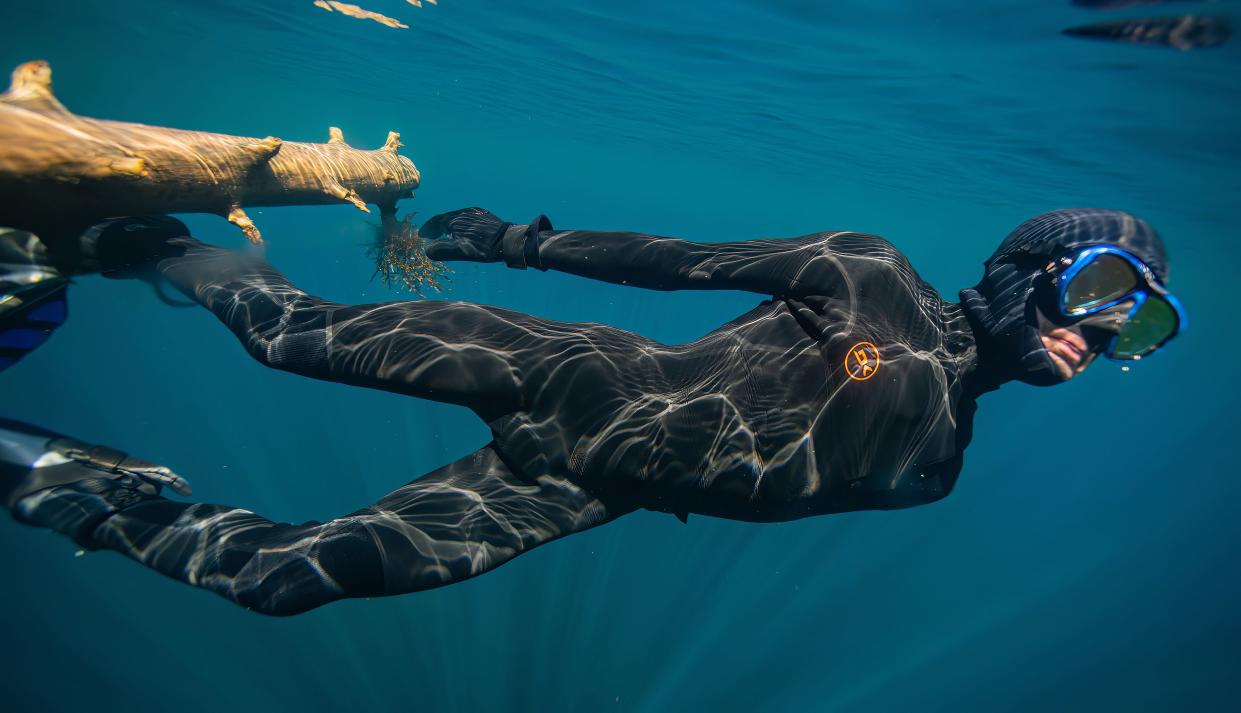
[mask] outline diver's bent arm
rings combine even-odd
[[[537,267],[556,270],[598,280],[659,290],[704,289],[726,289],[750,291],[770,295],[832,294],[838,292],[846,279],[841,259],[844,255],[834,248],[832,240],[850,233],[818,233],[790,239],[763,239],[737,242],[701,243],[637,233],[594,231],[541,231],[537,235]]]

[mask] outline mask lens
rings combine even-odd
[[[1143,356],[1157,348],[1165,341],[1176,333],[1179,327],[1179,320],[1175,311],[1169,303],[1153,294],[1126,322],[1117,337],[1111,356],[1117,359],[1130,359]]]
[[[1116,255],[1104,253],[1096,256],[1074,275],[1064,291],[1062,307],[1066,314],[1073,314],[1120,299],[1136,290],[1139,284],[1139,278],[1133,266],[1124,259]]]

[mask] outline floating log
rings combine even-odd
[[[1176,17],[1134,18],[1074,27],[1062,31],[1065,35],[1089,39],[1169,47],[1184,51],[1219,46],[1231,39],[1231,27],[1227,19],[1222,17],[1192,16]]]
[[[1092,10],[1108,10],[1123,9],[1132,7],[1187,2],[1197,2],[1202,0],[1072,0],[1073,5],[1086,8]]]
[[[394,18],[375,12],[367,10],[356,5],[332,0],[315,0],[314,5],[330,12],[336,11],[352,18],[372,20],[389,27],[408,30],[409,26]]]
[[[319,144],[284,141],[273,136],[259,139],[81,117],[68,111],[53,94],[51,68],[43,61],[21,64],[13,73],[10,89],[0,97],[0,226],[30,230],[63,257],[75,249],[77,236],[87,227],[109,217],[153,213],[211,213],[227,218],[252,242],[261,242],[261,234],[244,208],[347,203],[369,213],[368,203],[379,207],[382,215],[394,217],[398,200],[411,197],[421,178],[412,160],[398,154],[400,135],[392,131],[381,149],[361,150],[347,145],[339,128],[329,128],[329,142]]]

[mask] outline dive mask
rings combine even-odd
[[[1133,301],[1122,324],[1105,348],[1104,353],[1110,359],[1124,361],[1138,360],[1160,348],[1187,325],[1187,317],[1179,301],[1162,285],[1149,267],[1134,255],[1122,249],[1109,246],[1094,246],[1082,250],[1072,257],[1064,257],[1050,266],[1059,311],[1066,318],[1077,319],[1100,313],[1127,301]]]

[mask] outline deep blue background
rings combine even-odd
[[[7,710],[200,711],[240,710],[511,711],[1230,710],[1239,670],[1237,410],[1237,215],[1241,145],[1239,46],[1188,53],[1064,38],[1060,28],[1109,17],[1056,2],[717,0],[713,2],[448,0],[418,10],[400,0],[358,0],[413,25],[401,31],[319,10],[308,0],[118,0],[110,2],[2,3],[0,67],[39,57],[53,62],[57,95],[78,114],[290,140],[324,140],[334,124],[357,146],[373,147],[398,128],[426,186],[408,206],[422,215],[476,203],[518,222],[545,211],[559,227],[632,229],[711,241],[849,228],[886,235],[947,295],[975,281],[993,245],[1027,216],[1058,207],[1093,205],[1133,210],[1154,223],[1171,246],[1174,286],[1192,313],[1194,328],[1167,351],[1125,373],[1108,364],[1051,391],[1014,384],[981,400],[975,439],[956,493],[932,507],[757,525],[643,513],[538,550],[476,581],[407,597],[339,603],[292,620],[265,619],[104,552],[78,557],[62,537],[0,520],[0,626],[7,651],[0,675],[0,707]],[[298,378],[259,367],[206,312],[161,306],[143,285],[86,278],[72,289],[71,320],[41,351],[0,377],[0,413],[169,463],[192,480],[197,497],[295,521],[340,515],[486,442],[486,429],[464,410]],[[667,341],[688,341],[756,303],[756,296],[727,293],[665,294],[622,289],[559,275],[465,265],[447,295],[563,319],[607,322]],[[269,258],[308,291],[349,303],[404,298],[372,282],[362,247],[374,229],[351,207],[252,210],[269,243]],[[233,247],[242,240],[222,219],[193,217],[198,236]]]

